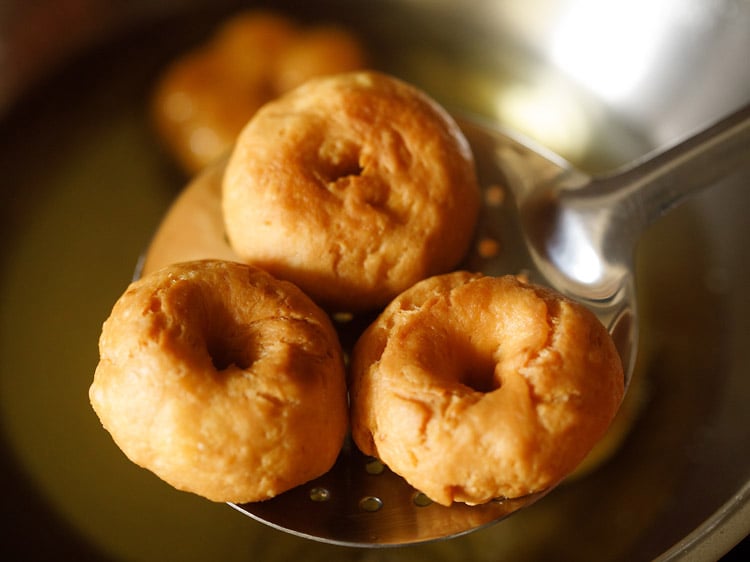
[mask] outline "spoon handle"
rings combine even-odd
[[[692,194],[733,173],[750,167],[750,104],[688,139],[654,156],[648,157],[622,172],[611,176],[589,179],[574,171],[535,196],[520,199],[525,230],[539,262],[556,285],[579,297],[603,302],[612,300],[626,284],[631,274],[635,246],[646,227]]]
[[[636,212],[637,227],[644,228],[679,204],[688,196],[739,170],[750,167],[750,106],[749,104],[686,140],[632,167],[607,181],[612,192],[619,192],[622,203],[630,203],[626,207]]]

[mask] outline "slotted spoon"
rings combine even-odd
[[[535,282],[550,286],[590,307],[611,332],[623,360],[627,384],[631,378],[636,352],[638,323],[633,270],[634,248],[644,228],[689,195],[740,169],[750,167],[750,105],[683,142],[608,178],[591,178],[552,155],[474,120],[460,123],[475,152],[480,181],[487,195],[477,231],[476,247],[462,267],[492,275],[523,273]],[[370,546],[404,545],[461,535],[497,521],[534,502],[549,491],[518,499],[499,499],[484,505],[471,507],[460,504],[448,507],[435,504],[375,459],[364,456],[348,441],[333,469],[322,477],[265,502],[233,505],[238,510],[273,527],[310,539],[343,545]],[[352,342],[368,319],[343,319],[337,323],[344,342]],[[502,243],[500,252],[481,250],[485,239]],[[497,196],[505,186],[511,199],[501,204]]]

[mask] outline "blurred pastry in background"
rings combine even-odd
[[[332,25],[316,25],[304,26],[280,14],[254,10],[240,13],[225,21],[206,42],[174,61],[161,76],[153,94],[151,111],[155,128],[169,151],[187,173],[194,174],[227,151],[240,131],[260,106],[313,77],[361,69],[366,66],[366,52],[359,39],[346,29]]]

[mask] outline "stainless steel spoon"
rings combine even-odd
[[[612,333],[622,358],[628,383],[632,375],[636,353],[638,322],[633,267],[635,245],[644,229],[687,196],[742,168],[750,168],[750,105],[695,136],[610,177],[591,178],[546,151],[476,121],[464,120],[461,125],[475,152],[480,179],[486,196],[474,248],[462,267],[490,275],[525,274],[534,282],[545,284],[589,306]],[[237,510],[278,529],[319,541],[352,546],[397,546],[457,536],[491,524],[534,502],[549,491],[516,499],[499,499],[484,505],[471,507],[460,504],[448,507],[435,504],[375,459],[364,456],[348,441],[333,469],[324,476],[265,502],[233,505]],[[337,322],[344,341],[352,342],[369,319],[345,318]],[[501,203],[498,195],[507,187],[510,199]],[[495,242],[500,242],[500,251],[494,255]]]

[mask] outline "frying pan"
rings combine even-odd
[[[1,553],[29,559],[221,560],[575,560],[718,559],[750,532],[750,373],[749,224],[750,193],[747,176],[722,182],[669,215],[646,233],[637,251],[639,297],[643,322],[640,370],[645,378],[646,396],[636,423],[615,456],[589,476],[567,483],[533,507],[495,526],[458,539],[402,549],[364,551],[313,543],[275,531],[227,508],[175,490],[127,461],[99,425],[85,395],[97,360],[96,342],[102,321],[123,289],[167,206],[187,181],[157,141],[145,108],[155,79],[173,58],[208,35],[218,21],[244,7],[271,7],[305,21],[334,21],[354,28],[368,45],[376,66],[422,86],[452,111],[480,116],[531,138],[590,173],[606,173],[684,137],[750,100],[750,4],[742,0],[630,2],[572,0],[515,2],[383,0],[357,3],[336,0],[301,2],[51,0],[35,2],[5,2],[0,9],[0,351],[0,477],[4,484]]]

